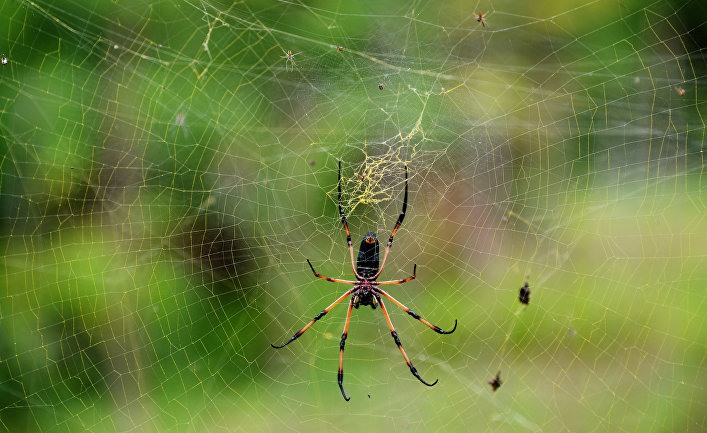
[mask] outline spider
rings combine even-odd
[[[188,133],[188,129],[186,119],[186,114],[182,111],[180,111],[176,114],[172,128],[170,128],[174,130],[181,129],[184,136],[187,137]]]
[[[293,71],[296,65],[296,64],[293,57],[301,53],[300,52],[296,53],[292,53],[291,49],[285,52],[283,49],[283,53],[285,54],[282,58],[286,59],[286,72],[287,70],[288,72],[290,65]]]
[[[530,292],[531,294],[530,288],[528,282],[524,282],[526,283],[520,288],[519,293],[519,301],[523,304],[528,305],[530,300]]]
[[[500,377],[500,371],[498,371],[494,378],[491,379],[488,383],[491,387],[494,392],[501,386],[503,382]]]
[[[339,162],[338,181],[338,205],[340,217],[346,236],[352,267],[356,280],[346,280],[328,277],[317,273],[309,260],[307,262],[315,277],[331,282],[346,284],[353,286],[318,314],[307,324],[282,345],[270,344],[274,348],[278,349],[287,345],[299,337],[320,319],[346,298],[350,296],[346,318],[340,342],[339,366],[337,380],[343,397],[347,402],[351,399],[346,395],[343,385],[343,364],[345,343],[347,339],[352,310],[361,306],[369,306],[373,309],[380,306],[394,341],[414,377],[427,386],[434,386],[439,380],[429,383],[423,380],[407,355],[398,336],[382,298],[389,300],[398,307],[439,334],[450,334],[455,331],[457,324],[456,319],[453,328],[448,332],[429,322],[384,291],[379,286],[405,283],[416,278],[416,264],[414,265],[412,275],[401,279],[382,281],[376,281],[383,269],[395,236],[403,221],[406,211],[408,198],[407,165],[405,169],[405,189],[402,210],[388,240],[382,262],[379,267],[379,242],[374,232],[368,232],[362,240],[356,263],[354,260],[354,255],[351,237],[346,217],[341,204],[341,162]]]
[[[477,16],[476,21],[480,23],[481,23],[482,27],[486,28],[486,22],[485,18],[487,14],[481,12],[477,12],[476,14]]]

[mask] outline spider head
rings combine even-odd
[[[376,234],[373,232],[368,232],[363,239],[359,250],[356,269],[359,275],[365,279],[370,279],[378,272],[379,266],[379,243]]]

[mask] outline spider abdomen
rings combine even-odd
[[[379,271],[379,243],[376,234],[373,232],[368,232],[362,240],[358,255],[356,270],[359,275],[365,279],[370,279]]]

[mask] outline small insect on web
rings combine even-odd
[[[2,64],[3,65],[7,65],[8,63],[8,58],[4,55],[2,55],[0,59],[0,61]]]
[[[390,285],[403,284],[416,278],[416,264],[414,265],[412,275],[401,279],[382,281],[376,281],[383,270],[395,236],[401,225],[405,216],[408,202],[408,179],[407,165],[405,169],[405,189],[402,210],[388,240],[382,261],[379,267],[379,242],[374,232],[368,232],[361,243],[357,259],[354,263],[354,255],[350,232],[345,214],[342,207],[341,174],[341,162],[339,162],[338,181],[338,205],[340,217],[346,235],[352,268],[356,280],[346,280],[328,277],[317,273],[308,258],[307,262],[315,277],[331,282],[354,285],[347,291],[314,317],[311,321],[298,331],[284,344],[278,345],[271,344],[272,348],[280,349],[298,338],[315,323],[346,298],[350,296],[346,318],[340,344],[339,366],[337,380],[343,397],[346,401],[350,400],[343,389],[343,366],[345,342],[347,338],[352,311],[362,306],[369,306],[373,309],[380,307],[396,344],[412,374],[422,383],[428,386],[434,386],[439,380],[429,383],[422,379],[406,353],[391,320],[382,298],[389,300],[412,317],[421,322],[439,334],[450,334],[455,331],[457,324],[456,319],[453,327],[449,332],[444,330],[426,320],[380,288],[381,285]]]
[[[171,129],[175,132],[180,129],[185,138],[188,136],[189,129],[187,126],[186,115],[183,111],[179,111],[176,115],[172,125]]]
[[[488,13],[477,12],[476,15],[477,15],[476,20],[478,22],[485,28],[487,24],[485,18]]]
[[[292,51],[288,50],[287,52],[283,51],[284,55],[285,54],[282,58],[287,59],[285,60],[286,64],[286,71],[291,70],[289,69],[290,67],[293,71],[296,65],[294,58],[295,56],[301,53],[302,52],[294,53]]]
[[[498,371],[495,376],[495,377],[491,379],[488,383],[491,387],[494,392],[501,386],[503,382],[500,378],[500,371]]]
[[[531,292],[530,289],[528,282],[524,282],[526,283],[520,288],[519,293],[519,300],[522,304],[529,305],[530,295]]]

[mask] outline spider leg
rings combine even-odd
[[[354,257],[354,252],[349,228],[348,227],[346,216],[343,210],[341,200],[342,196],[341,183],[341,160],[338,163],[338,207],[342,223],[345,230],[347,241],[347,245],[350,252],[350,256],[353,272],[357,279],[362,280],[363,278],[359,274],[356,268]]]
[[[346,280],[328,277],[320,274],[315,271],[310,261],[307,258],[307,262],[316,277],[327,281],[332,282],[347,284],[357,284],[358,282],[359,281]]]
[[[281,345],[277,345],[271,344],[272,347],[278,349],[283,347],[287,345],[299,337],[313,325],[316,321],[320,319],[325,315],[338,304],[351,294],[354,290],[354,287],[346,292],[327,307],[319,313],[306,325],[301,329],[294,334],[288,341]]]
[[[346,394],[344,390],[343,383],[343,366],[344,354],[345,342],[347,338],[351,315],[354,304],[353,298],[349,301],[349,305],[345,322],[344,328],[341,339],[340,344],[340,354],[338,374],[338,384],[344,399],[349,402],[350,398]]]
[[[414,318],[418,320],[436,332],[440,334],[450,334],[454,332],[457,326],[457,321],[455,318],[455,323],[453,327],[450,331],[445,331],[441,328],[429,322],[397,300],[389,294],[383,290],[376,287],[377,288],[373,288],[374,292],[375,292],[385,297],[393,302],[397,306],[404,311]]]
[[[385,306],[377,290],[374,291],[374,295],[378,302],[385,317],[393,338],[411,372],[419,381],[428,386],[434,386],[438,381],[438,379],[431,383],[429,383],[423,380],[416,369],[411,362],[402,346],[401,342],[393,325],[389,315]]]
[[[408,169],[406,164],[405,167],[405,185],[403,205],[402,210],[398,218],[387,243],[385,252],[380,266],[378,272],[370,279],[374,280],[380,275],[384,267],[390,250],[395,236],[403,221],[405,216],[407,207],[408,199]],[[353,259],[353,252],[352,254],[352,261]]]
[[[412,280],[416,278],[416,265],[415,263],[413,273],[411,276],[403,278],[403,279],[396,280],[382,281],[380,282],[376,281],[370,283],[373,285],[385,285],[400,284],[405,283]]]

